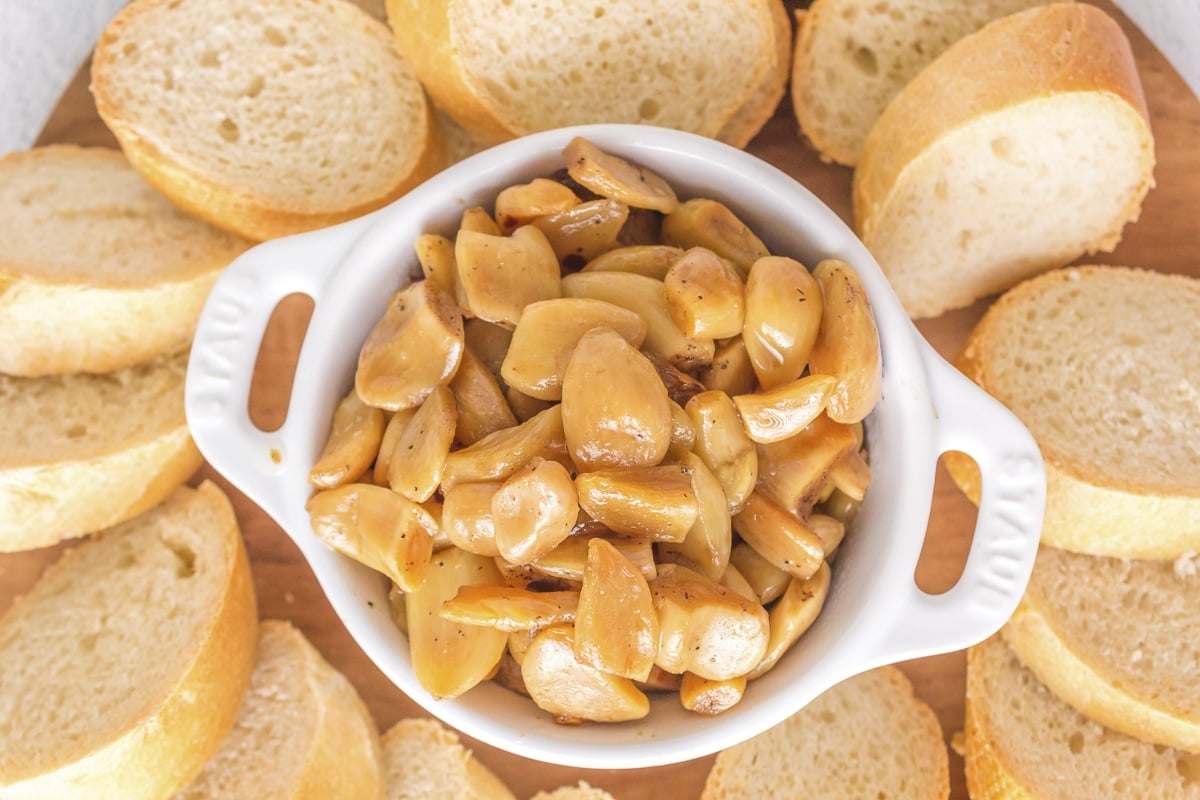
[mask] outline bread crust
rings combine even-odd
[[[385,764],[394,764],[413,756],[409,748],[415,738],[421,740],[422,749],[432,750],[428,758],[434,763],[450,762],[456,765],[453,783],[437,787],[439,798],[444,792],[447,797],[456,792],[456,796],[494,800],[517,800],[509,789],[488,767],[478,761],[453,732],[434,719],[415,717],[400,720],[383,734],[382,741]],[[388,785],[388,798],[410,798],[432,794],[435,788],[424,784],[423,778],[414,778],[412,782]],[[387,774],[396,774],[399,770],[389,769]]]
[[[169,797],[197,774],[231,728],[249,681],[256,648],[257,606],[246,553],[229,498],[207,480],[195,490],[221,511],[222,527],[210,533],[220,539],[227,580],[207,625],[197,630],[189,645],[188,667],[163,697],[146,697],[143,713],[125,721],[121,727],[97,736],[105,743],[89,749],[87,744],[63,744],[55,753],[55,763],[16,765],[9,770],[0,793],[6,798],[54,798],[58,800],[101,800],[117,797],[133,800]],[[68,569],[78,554],[77,548],[68,551],[51,570]],[[8,614],[20,613],[20,598]]]
[[[965,704],[965,770],[968,795],[974,800],[1036,800],[1005,767],[1002,746],[988,732],[987,723],[980,720],[981,715],[986,719],[986,712],[981,712],[969,697]]]
[[[230,185],[213,178],[189,164],[162,142],[162,137],[126,119],[122,105],[112,94],[113,79],[110,75],[113,45],[132,18],[170,0],[139,0],[125,7],[108,25],[95,51],[91,69],[91,88],[97,111],[117,140],[131,165],[152,185],[185,211],[222,229],[256,241],[261,241],[324,227],[355,218],[390,203],[445,166],[446,156],[441,136],[437,135],[436,122],[423,91],[420,101],[424,111],[422,139],[409,145],[415,154],[406,173],[394,175],[387,188],[368,200],[348,206],[338,198],[324,198],[304,207],[290,206],[251,187]],[[324,3],[338,14],[362,15],[366,23],[378,27],[363,11],[341,2]],[[379,37],[391,47],[392,41],[381,27]]]
[[[1002,631],[1003,639],[1028,669],[1057,696],[1083,714],[1107,727],[1138,739],[1193,752],[1200,752],[1200,721],[1186,718],[1181,710],[1155,707],[1120,688],[1077,655],[1057,631],[1031,594],[1027,593]]]
[[[759,87],[743,104],[724,125],[715,138],[737,148],[745,148],[762,129],[774,114],[784,96],[791,68],[793,41],[792,26],[782,0],[766,0],[773,24],[775,48],[775,60]]]
[[[1144,121],[1149,140],[1149,115],[1130,44],[1118,24],[1098,8],[1082,3],[1058,3],[1025,11],[997,20],[953,45],[913,79],[887,107],[866,139],[853,179],[853,211],[858,230],[863,239],[869,239],[879,216],[909,165],[944,135],[985,115],[1060,92],[1102,92],[1117,96]],[[1136,218],[1143,192],[1134,197],[1123,219]],[[1111,244],[1120,239],[1119,228]],[[1014,59],[1014,52],[1027,54]]]

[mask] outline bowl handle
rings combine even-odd
[[[280,301],[291,294],[304,293],[317,302],[330,277],[370,222],[366,217],[323,229],[266,242],[247,250],[223,271],[210,293],[196,331],[189,360],[185,389],[186,417],[192,437],[208,463],[269,513],[284,507],[276,478],[283,470],[287,422],[274,432],[262,432],[250,419],[248,409],[250,386],[262,340],[273,312]]]
[[[890,662],[962,649],[979,642],[999,629],[1011,616],[1023,594],[1033,568],[1041,530],[1045,501],[1045,471],[1040,451],[1031,434],[1011,411],[980,389],[922,340],[922,349],[934,407],[937,454],[958,451],[973,457],[981,473],[981,494],[973,537],[962,576],[951,589],[935,596],[924,592],[910,582],[907,602],[896,618],[904,623],[890,631],[882,648]]]

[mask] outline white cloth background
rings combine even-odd
[[[125,0],[0,0],[0,154],[31,147],[61,94],[93,46],[101,30],[123,5]],[[1200,97],[1200,0],[1119,0],[1118,4],[1172,62],[1194,92]]]

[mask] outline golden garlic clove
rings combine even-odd
[[[658,620],[646,578],[639,569],[605,539],[593,537],[590,541],[575,621],[574,652],[577,660],[610,674],[641,681],[648,679],[653,666],[659,638]]]
[[[663,222],[662,237],[665,244],[688,249],[699,246],[710,250],[733,263],[743,278],[749,273],[752,264],[759,259],[768,256],[769,252],[762,242],[728,207],[717,201],[703,198],[695,198],[680,204],[675,211],[667,215]]]
[[[528,183],[509,186],[500,192],[495,201],[495,213],[497,222],[501,229],[510,231],[522,225],[528,224],[538,217],[565,211],[579,204],[580,200],[571,189],[562,183],[548,178],[536,178]]]
[[[533,565],[538,571],[557,578],[574,581],[582,581],[590,541],[594,538],[602,538],[616,549],[648,579],[653,578],[657,571],[651,542],[612,535],[580,533],[576,532],[548,553],[540,557]]]
[[[689,672],[683,675],[679,689],[681,704],[686,709],[705,716],[715,716],[728,710],[741,701],[746,689],[747,679],[743,675],[723,680],[714,680],[703,678]]]
[[[752,679],[759,677],[769,671],[812,625],[822,608],[830,586],[831,574],[828,564],[823,563],[817,572],[806,580],[793,580],[784,594],[769,612],[770,626],[770,637],[766,653],[761,661],[747,676]]]
[[[695,395],[706,390],[705,386],[694,377],[678,368],[663,356],[654,351],[643,352],[657,371],[672,401],[682,407]]]
[[[724,680],[746,674],[760,662],[766,651],[769,636],[767,611],[760,605],[740,596],[697,572],[675,564],[663,564],[650,586],[660,625],[660,639],[656,663],[666,671],[676,673],[692,672],[701,677],[713,680]]]
[[[562,420],[566,443],[572,459],[582,470],[620,466],[645,466],[659,463],[669,448],[671,436],[671,409],[666,390],[652,365],[617,332],[606,326],[590,330],[580,338],[564,372],[562,384]]]
[[[371,484],[350,484],[315,493],[306,504],[312,528],[317,537],[335,550],[385,575],[406,592],[421,586],[428,573],[437,524],[423,508],[389,489]]]
[[[508,387],[505,392],[506,399],[516,418],[521,422],[525,422],[556,405],[555,401],[538,399],[530,396],[513,387]]]
[[[355,379],[355,387],[360,398],[369,405],[393,411],[417,406],[427,398],[434,388],[449,381],[457,370],[464,347],[464,330],[459,309],[448,294],[427,281],[419,281],[399,291],[392,297],[382,318],[368,336],[361,349]]]
[[[513,331],[500,325],[476,318],[472,318],[464,320],[464,331],[465,343],[495,377],[499,380],[501,367],[511,341]]]
[[[815,510],[840,522],[845,526],[851,522],[861,506],[861,502],[835,488],[835,489],[827,499],[817,506]]]
[[[541,400],[554,401],[561,399],[563,374],[579,339],[592,328],[605,326],[615,331],[635,348],[640,346],[646,335],[646,324],[635,312],[607,302],[589,298],[564,297],[530,304],[525,308],[514,332],[510,346],[501,368],[501,375],[507,384],[527,395]]]
[[[661,557],[673,554],[684,558],[700,572],[715,580],[719,580],[727,568],[732,542],[732,530],[727,501],[720,482],[698,455],[689,452],[678,455],[679,463],[688,470],[689,477],[697,505],[696,519],[681,542],[675,543],[663,543],[658,546]]]
[[[458,369],[449,384],[458,412],[454,436],[455,442],[467,447],[495,431],[516,426],[517,421],[495,377],[467,345]]]
[[[668,310],[662,281],[632,273],[596,271],[575,273],[564,277],[562,281],[563,295],[569,297],[588,297],[606,301],[635,312],[646,322],[647,328],[643,349],[660,355],[682,370],[710,363],[715,349],[713,340],[685,336],[672,319]]]
[[[736,336],[742,332],[745,320],[744,286],[741,277],[729,263],[706,248],[694,247],[672,266],[664,278],[665,297],[671,318],[686,336],[718,339]]]
[[[729,568],[736,569],[750,586],[757,600],[765,606],[779,598],[786,590],[792,579],[792,575],[761,555],[746,542],[740,541],[731,549]]]
[[[491,505],[493,497],[502,484],[498,481],[458,483],[445,491],[441,519],[441,528],[451,543],[465,551],[488,557],[496,557],[500,555],[496,544]]]
[[[861,421],[871,412],[881,395],[882,375],[880,344],[872,310],[860,278],[851,266],[844,261],[829,259],[819,263],[812,273],[823,289],[824,303],[820,330],[809,358],[810,368],[814,371],[833,375],[838,380],[829,400],[829,416],[836,421],[850,423]]]
[[[689,468],[679,465],[611,468],[581,473],[575,479],[580,507],[593,518],[616,533],[666,542],[681,542],[695,523],[698,512],[697,498],[693,490]]]
[[[335,410],[328,439],[320,456],[310,471],[308,478],[310,485],[318,489],[326,489],[356,481],[367,472],[378,452],[385,428],[384,412],[363,402],[352,388],[349,393],[341,400]]]
[[[583,202],[565,211],[538,217],[531,222],[531,227],[535,227],[542,232],[554,252],[557,264],[580,267],[600,254],[618,246],[618,236],[629,215],[629,206],[605,199]]]
[[[724,491],[730,514],[737,514],[756,485],[759,473],[758,456],[753,443],[747,436],[732,399],[721,391],[709,390],[694,396],[684,407],[697,432],[695,451],[718,479]]]
[[[785,510],[760,492],[753,492],[742,512],[733,517],[733,527],[743,540],[768,561],[794,576],[804,580],[814,574],[823,562],[825,555],[823,546],[819,537],[806,527],[802,521]]]
[[[457,279],[464,314],[486,320],[511,329],[516,325],[525,306],[531,303],[561,296],[560,273],[558,260],[545,236],[535,226],[523,226],[514,230],[511,236],[502,236],[463,230],[458,233],[455,248]]]
[[[679,205],[674,191],[666,181],[648,169],[606,152],[582,137],[574,137],[563,151],[569,176],[578,183],[596,194],[635,208],[645,208],[669,214]]]
[[[758,464],[759,490],[771,497],[777,504],[799,516],[806,516],[820,499],[822,491],[828,482],[829,473],[835,464],[857,448],[852,426],[832,421],[826,414],[820,414],[810,425],[798,434],[778,442],[758,445]]]
[[[577,723],[582,721],[619,722],[640,719],[649,714],[649,700],[631,680],[609,674],[578,661],[574,654],[574,626],[564,624],[547,627],[537,635],[526,650],[521,663],[522,678],[530,696],[538,707],[554,715],[559,723]]]
[[[845,532],[845,523],[836,517],[820,513],[812,513],[806,519],[806,525],[821,541],[827,560],[832,556],[844,538]]]
[[[871,470],[861,450],[852,450],[835,463],[830,470],[829,476],[835,488],[860,503],[863,499],[870,481]]]
[[[699,374],[699,380],[707,389],[722,391],[732,397],[753,392],[757,387],[757,379],[744,340],[739,336],[722,341],[717,344],[712,363],[704,367]]]
[[[509,562],[520,565],[529,564],[552,549],[569,536],[579,513],[578,495],[570,474],[560,463],[535,458],[508,478],[492,497],[492,513],[495,542],[501,556]]]
[[[372,479],[375,484],[382,486],[388,486],[388,472],[392,455],[395,449],[396,443],[403,434],[416,411],[417,407],[413,407],[393,412],[386,423],[373,469]]]
[[[508,634],[498,629],[461,623],[446,619],[439,614],[444,604],[455,597],[465,585],[500,585],[500,575],[491,559],[451,547],[438,553],[431,564],[425,584],[418,590],[407,593],[405,603],[410,655],[414,672],[422,687],[437,699],[447,699],[459,696],[490,676],[507,648]]]
[[[642,691],[660,693],[665,692],[678,693],[682,676],[667,672],[656,665],[653,665],[647,680],[635,682]]]
[[[450,297],[457,298],[456,271],[454,256],[454,243],[445,237],[437,234],[423,234],[415,241],[415,251],[425,280],[436,285]]]
[[[784,257],[767,257],[754,262],[747,279],[745,291],[745,326],[742,333],[753,368],[761,386],[770,389],[792,382],[803,374],[821,325],[823,302],[820,284],[800,262]]]
[[[756,591],[748,580],[731,561],[726,567],[719,580],[721,585],[738,595],[752,601],[765,605]],[[782,573],[785,578],[784,588],[792,576]]]
[[[831,375],[811,374],[792,382],[762,392],[733,396],[733,401],[740,415],[748,438],[759,443],[777,442],[797,434],[807,427],[825,409],[826,403],[835,384],[835,380]]]
[[[564,435],[561,408],[556,404],[515,427],[499,430],[468,446],[448,454],[442,473],[442,489],[447,490],[459,483],[506,479],[531,459],[544,451],[551,442],[562,439]]]
[[[429,499],[437,489],[442,477],[442,472],[452,444],[457,420],[457,410],[453,394],[445,385],[437,387],[415,412],[396,441],[390,458],[387,476],[390,488],[411,500],[419,503]]]
[[[461,587],[454,597],[443,604],[440,613],[443,618],[465,624],[489,627],[508,632],[535,630],[554,624],[574,621],[580,604],[580,593],[571,591],[536,592],[525,589],[491,585],[469,585]]]
[[[663,281],[669,269],[684,253],[683,249],[666,245],[631,245],[616,248],[600,254],[586,263],[580,272],[609,271],[633,273]]]
[[[695,444],[696,438],[696,431],[691,419],[680,404],[671,400],[671,443],[673,447],[677,446],[684,451],[691,451]]]
[[[467,231],[495,236],[502,236],[504,232],[488,212],[484,208],[476,206],[465,210],[461,218],[460,231]]]

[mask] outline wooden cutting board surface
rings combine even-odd
[[[1106,1],[1097,4],[1119,19],[1132,41],[1151,115],[1157,150],[1156,186],[1147,197],[1140,220],[1128,227],[1117,251],[1085,260],[1090,263],[1121,264],[1200,276],[1200,104],[1155,47]],[[253,504],[206,466],[195,479],[213,478],[228,491],[234,502],[249,551],[262,618],[289,618],[355,684],[382,730],[404,717],[424,714],[374,667],[341,626],[293,542]],[[481,760],[499,774],[520,798],[582,779],[608,790],[620,800],[698,797],[712,758],[655,769],[601,772],[536,764],[468,740]],[[798,179],[850,223],[850,169],[821,163],[801,139],[786,98],[776,115],[748,149]],[[929,592],[945,591],[957,580],[971,536],[976,512],[939,469],[929,533],[917,575],[918,584]],[[261,354],[251,413],[260,424],[281,423],[288,399],[277,389],[290,383],[289,364],[307,320],[307,308],[287,304],[279,309]],[[936,711],[948,739],[962,728],[966,654],[960,652],[901,664],[919,693]],[[87,89],[86,70],[81,71],[45,128],[40,143],[67,142],[116,146],[96,115]],[[31,586],[43,568],[57,557],[62,547],[0,556],[0,612]],[[988,304],[984,302],[919,324],[920,330],[942,354],[952,358]],[[961,758],[950,751],[952,798],[966,798]]]

